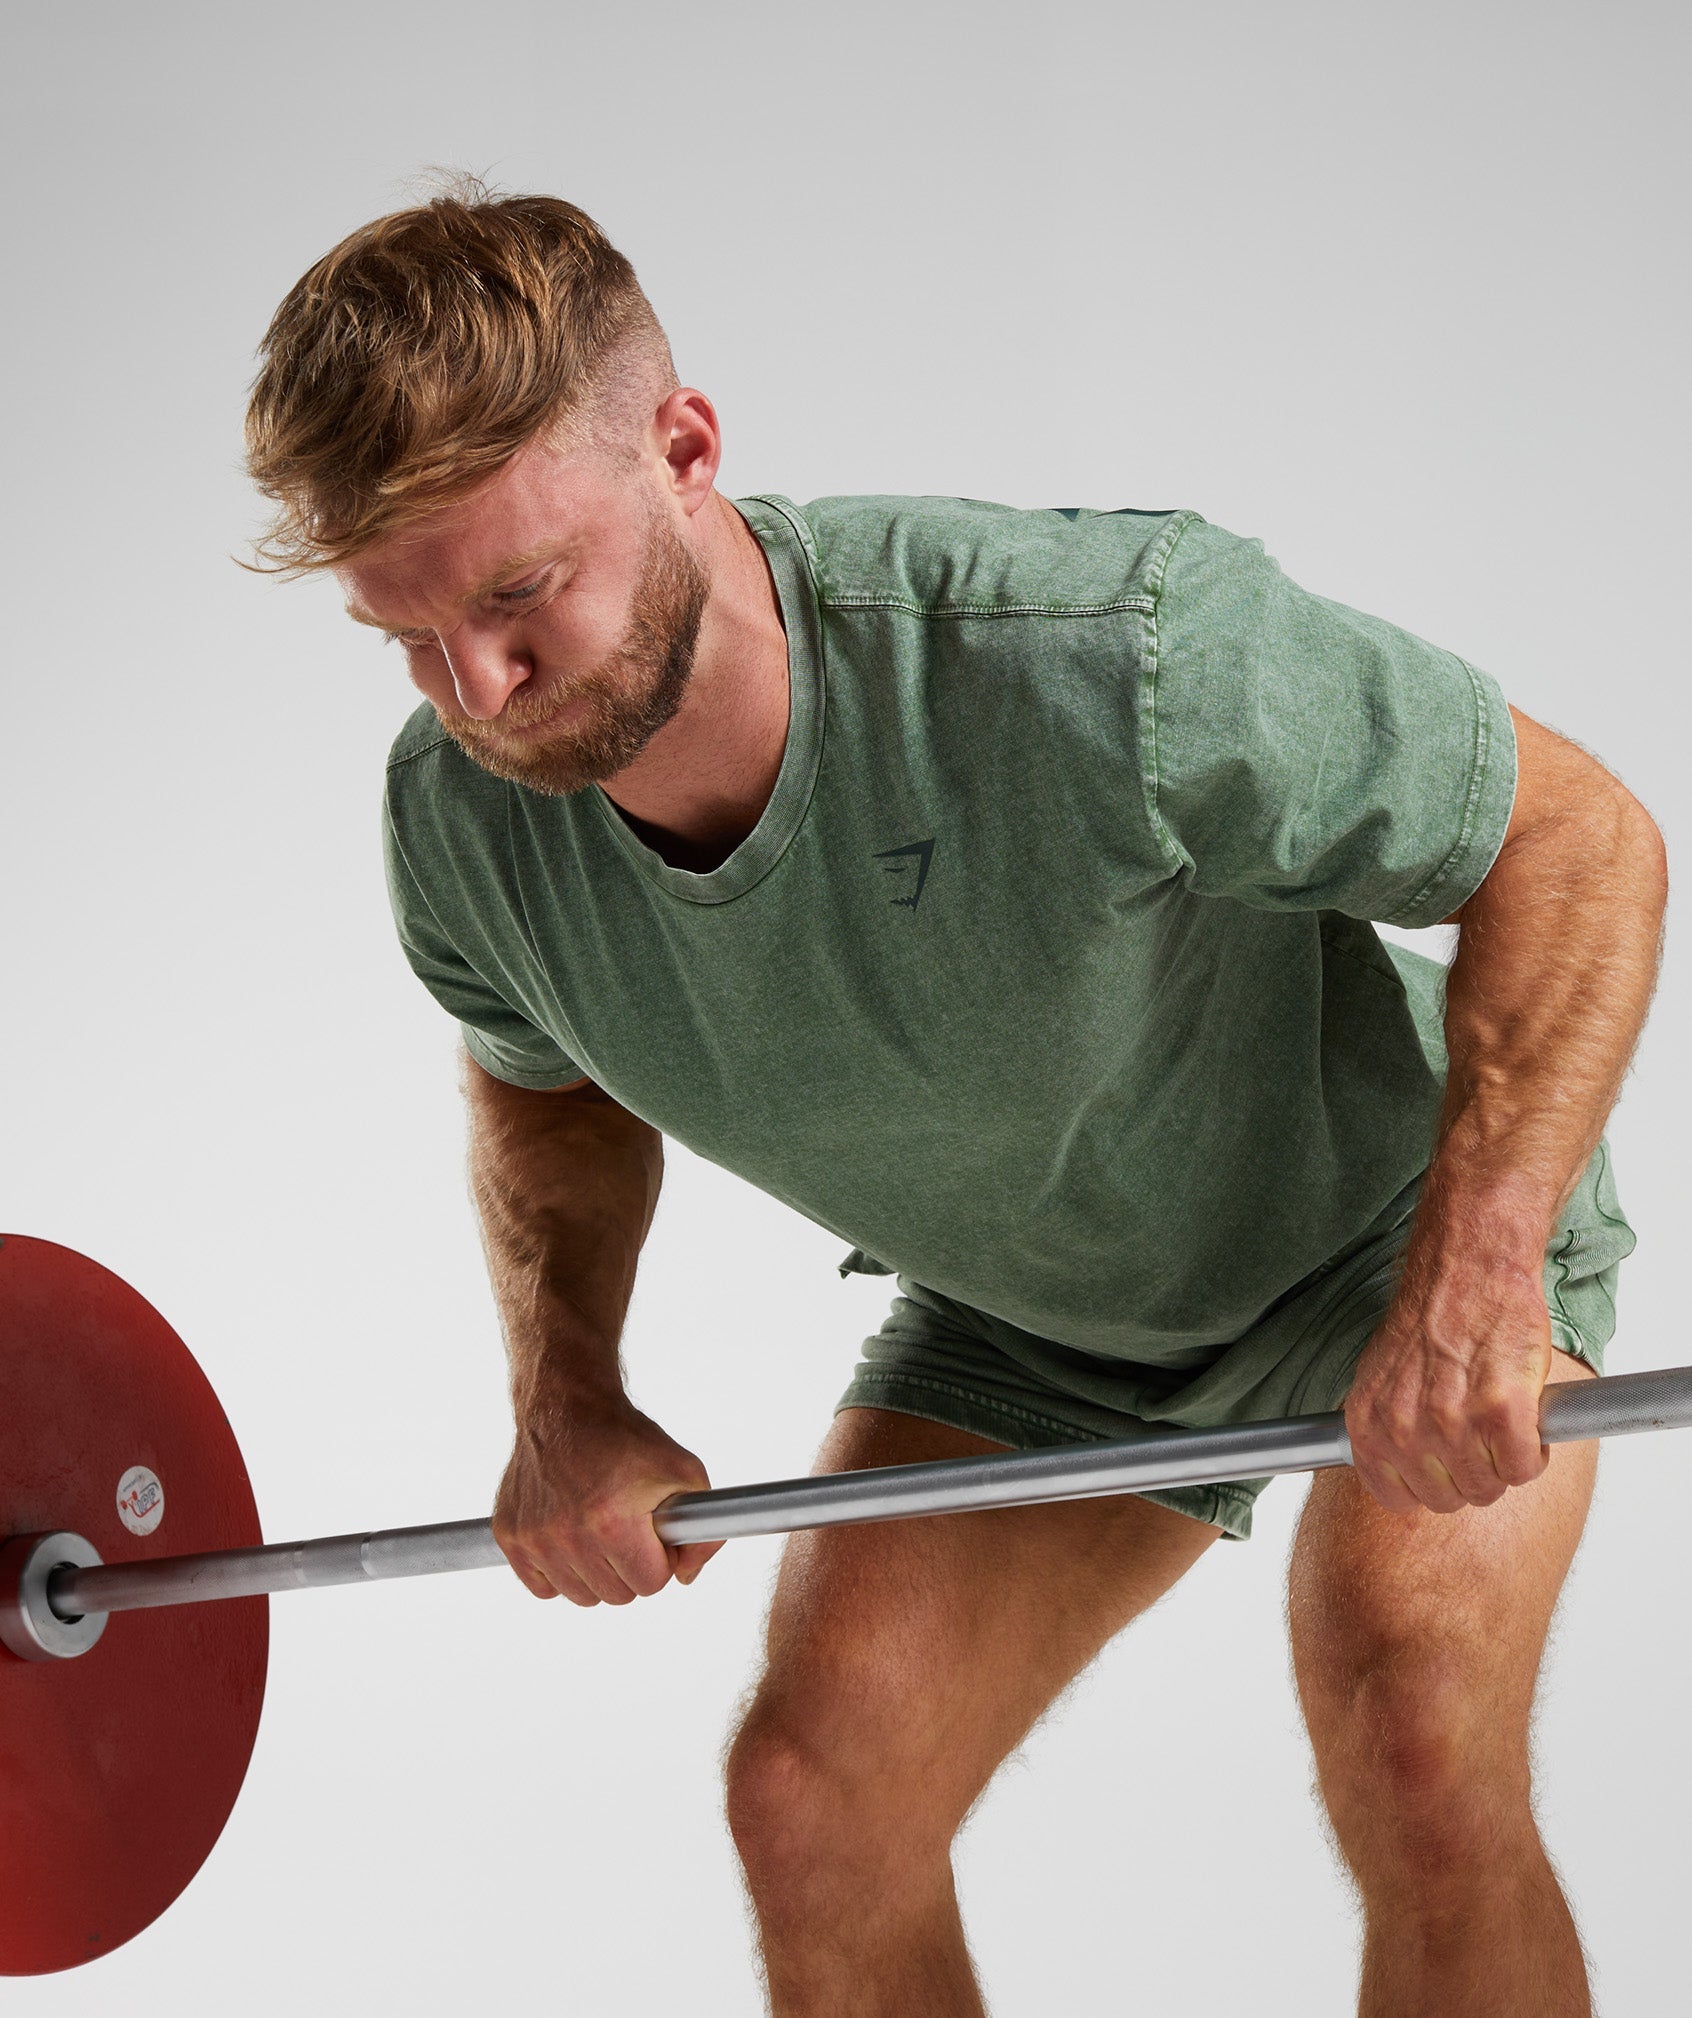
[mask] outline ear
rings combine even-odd
[[[663,459],[670,489],[690,517],[710,496],[721,460],[722,444],[720,425],[711,401],[699,390],[683,386],[670,393],[655,413],[653,426],[656,443]]]

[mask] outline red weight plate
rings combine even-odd
[[[0,1646],[0,1974],[38,1974],[63,1969],[109,1952],[146,1927],[187,1885],[220,1835],[240,1788],[259,1725],[268,1647],[267,1600],[260,1597],[112,1615],[98,1644],[76,1659],[27,1662]],[[258,1544],[261,1528],[243,1459],[215,1394],[186,1347],[148,1302],[109,1271],[63,1247],[18,1235],[0,1240],[0,1537],[65,1528],[87,1537],[106,1562]]]

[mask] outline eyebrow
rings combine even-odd
[[[480,600],[516,576],[529,570],[541,562],[560,559],[565,549],[554,539],[508,559],[459,600],[458,607],[463,609]],[[346,614],[356,623],[381,630],[391,635],[400,635],[406,627],[391,626],[348,602],[345,606]]]

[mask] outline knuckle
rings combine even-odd
[[[1537,1410],[1526,1395],[1516,1393],[1490,1398],[1477,1413],[1477,1420],[1485,1432],[1496,1437],[1524,1438],[1530,1436],[1538,1442]]]
[[[1454,1446],[1472,1441],[1475,1431],[1471,1416],[1460,1404],[1453,1402],[1438,1402],[1431,1406],[1426,1415],[1426,1427],[1438,1441]]]
[[[529,1593],[540,1600],[557,1595],[545,1576],[531,1564],[525,1561],[521,1563],[513,1562],[511,1566],[518,1580]]]
[[[1449,1472],[1443,1472],[1437,1477],[1430,1474],[1417,1481],[1417,1494],[1423,1506],[1430,1512],[1443,1513],[1458,1511],[1469,1502],[1463,1488]]]
[[[615,1535],[627,1524],[628,1516],[626,1505],[619,1499],[608,1495],[595,1497],[585,1502],[580,1509],[574,1525],[580,1532],[602,1543]]]
[[[1422,1428],[1422,1417],[1419,1411],[1404,1405],[1394,1405],[1382,1411],[1377,1418],[1376,1431],[1389,1447],[1399,1450],[1409,1450],[1417,1444]]]
[[[1394,1455],[1394,1447],[1381,1426],[1375,1422],[1365,1420],[1348,1426],[1354,1464],[1361,1470],[1378,1474]]]
[[[1505,1451],[1498,1454],[1495,1461],[1498,1474],[1507,1486],[1517,1486],[1531,1483],[1540,1477],[1546,1468],[1547,1461],[1543,1450],[1536,1450],[1530,1453]]]
[[[1449,1474],[1453,1493],[1462,1503],[1475,1506],[1491,1504],[1507,1489],[1505,1481],[1491,1464],[1482,1462],[1454,1465]]]
[[[1366,1462],[1357,1466],[1358,1475],[1366,1491],[1389,1511],[1404,1511],[1413,1501],[1400,1476],[1393,1469]]]

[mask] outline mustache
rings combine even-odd
[[[511,697],[502,713],[489,727],[496,728],[502,725],[520,729],[527,729],[541,726],[562,710],[571,696],[562,681],[556,679],[532,694],[525,687]]]
[[[499,715],[486,722],[466,717],[463,724],[471,736],[497,736],[502,729],[528,730],[542,726],[566,708],[572,700],[595,688],[594,676],[590,674],[571,682],[556,676],[534,691],[526,684],[511,695]]]

